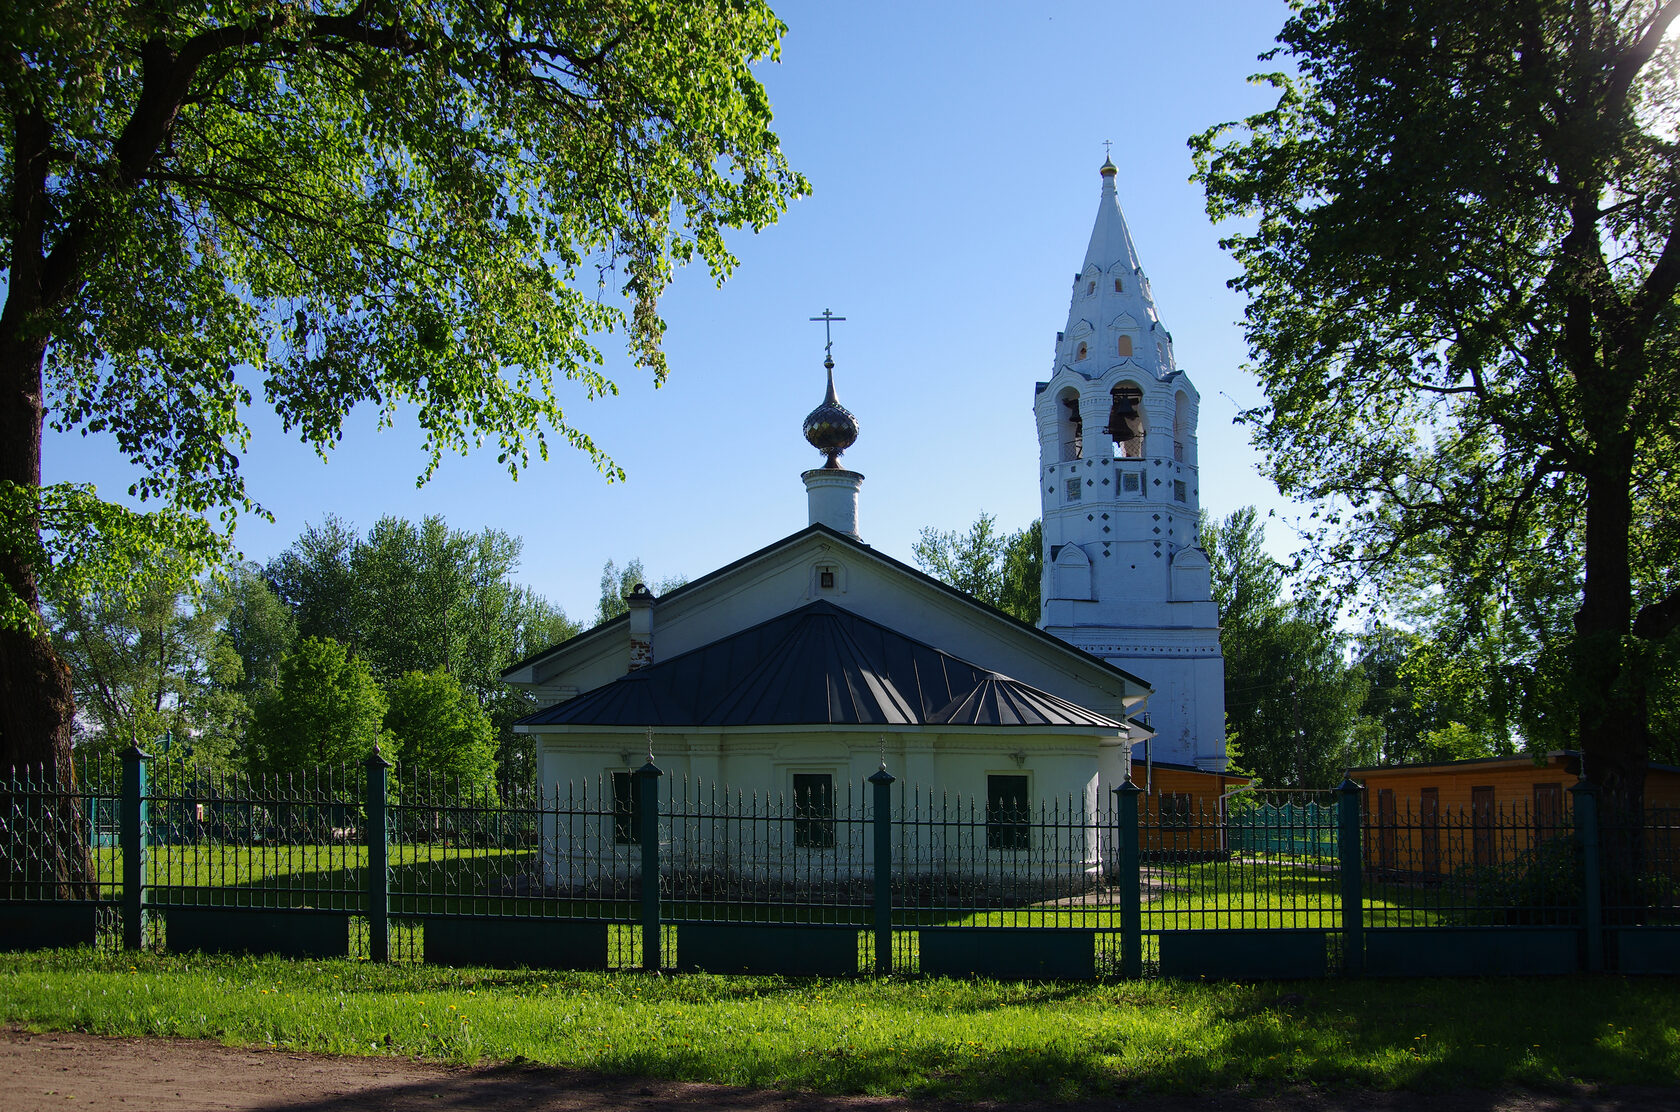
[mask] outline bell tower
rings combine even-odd
[[[1198,393],[1176,362],[1172,337],[1162,323],[1117,198],[1117,167],[1105,158],[1098,212],[1081,268],[1075,276],[1066,327],[1057,334],[1051,378],[1036,385],[1035,410],[1040,446],[1039,474],[1045,548],[1040,625],[1048,632],[1147,680],[1153,688],[1148,704],[1153,759],[1222,772],[1226,764],[1222,654],[1208,558],[1199,537]]]

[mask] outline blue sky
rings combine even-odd
[[[822,462],[799,434],[803,416],[822,399],[822,326],[807,321],[827,308],[849,319],[835,327],[836,390],[863,430],[843,462],[866,475],[859,514],[863,540],[906,561],[921,526],[961,530],[983,509],[1014,529],[1038,515],[1033,383],[1049,377],[1052,346],[1097,208],[1104,140],[1113,140],[1121,202],[1180,363],[1201,392],[1202,504],[1217,517],[1247,503],[1282,508],[1233,416],[1258,401],[1238,324],[1243,302],[1225,286],[1236,271],[1204,213],[1185,140],[1196,131],[1268,106],[1270,90],[1247,83],[1288,13],[1282,0],[1180,0],[1176,3],[827,3],[805,0],[774,5],[789,27],[780,64],[762,67],[786,153],[815,187],[769,231],[732,240],[741,266],[721,290],[700,267],[681,272],[663,304],[671,378],[656,391],[607,336],[601,340],[619,396],[568,405],[568,416],[629,472],[627,482],[607,484],[581,456],[562,447],[512,483],[489,452],[447,460],[429,485],[415,489],[423,459],[412,427],[376,431],[372,413],[353,413],[345,441],[325,464],[259,412],[244,468],[251,491],[277,521],[242,520],[235,539],[247,557],[265,561],[330,512],[366,529],[380,516],[442,514],[454,528],[500,527],[526,541],[520,577],[585,622],[592,616],[603,562],[640,556],[652,577],[697,576],[806,525],[806,499],[799,473]],[[112,495],[131,481],[106,447],[78,438],[48,438],[46,479],[92,481]],[[1277,523],[1274,547],[1289,540]]]

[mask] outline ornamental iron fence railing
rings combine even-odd
[[[1105,799],[972,798],[899,783],[884,769],[857,785],[808,776],[783,796],[665,778],[654,765],[556,789],[491,787],[391,767],[376,754],[364,767],[265,776],[217,773],[131,751],[120,761],[77,761],[60,776],[37,770],[0,781],[0,949],[64,945],[262,952],[464,964],[842,974],[875,971],[1035,977],[1384,975],[1597,970],[1680,973],[1680,813],[1598,817],[1593,790],[1583,784],[1542,806],[1365,810],[1358,785],[1286,801],[1259,792],[1198,801],[1124,785]]]

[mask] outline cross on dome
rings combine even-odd
[[[826,308],[821,316],[809,318],[811,322],[822,321],[825,325],[825,366],[832,367],[832,336],[831,327],[832,323],[844,321],[848,318],[834,315],[830,309]]]

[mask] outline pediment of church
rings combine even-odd
[[[993,608],[851,538],[815,524],[657,599],[652,610],[653,665],[720,643],[819,602],[831,604],[849,617],[874,625],[1003,680],[1120,722],[1148,696],[1145,681]],[[591,693],[627,676],[630,659],[628,616],[621,616],[515,665],[502,674],[505,681],[559,704],[565,692]],[[1007,684],[973,696],[982,701],[1008,689]],[[752,701],[746,701],[735,716],[747,715]]]

